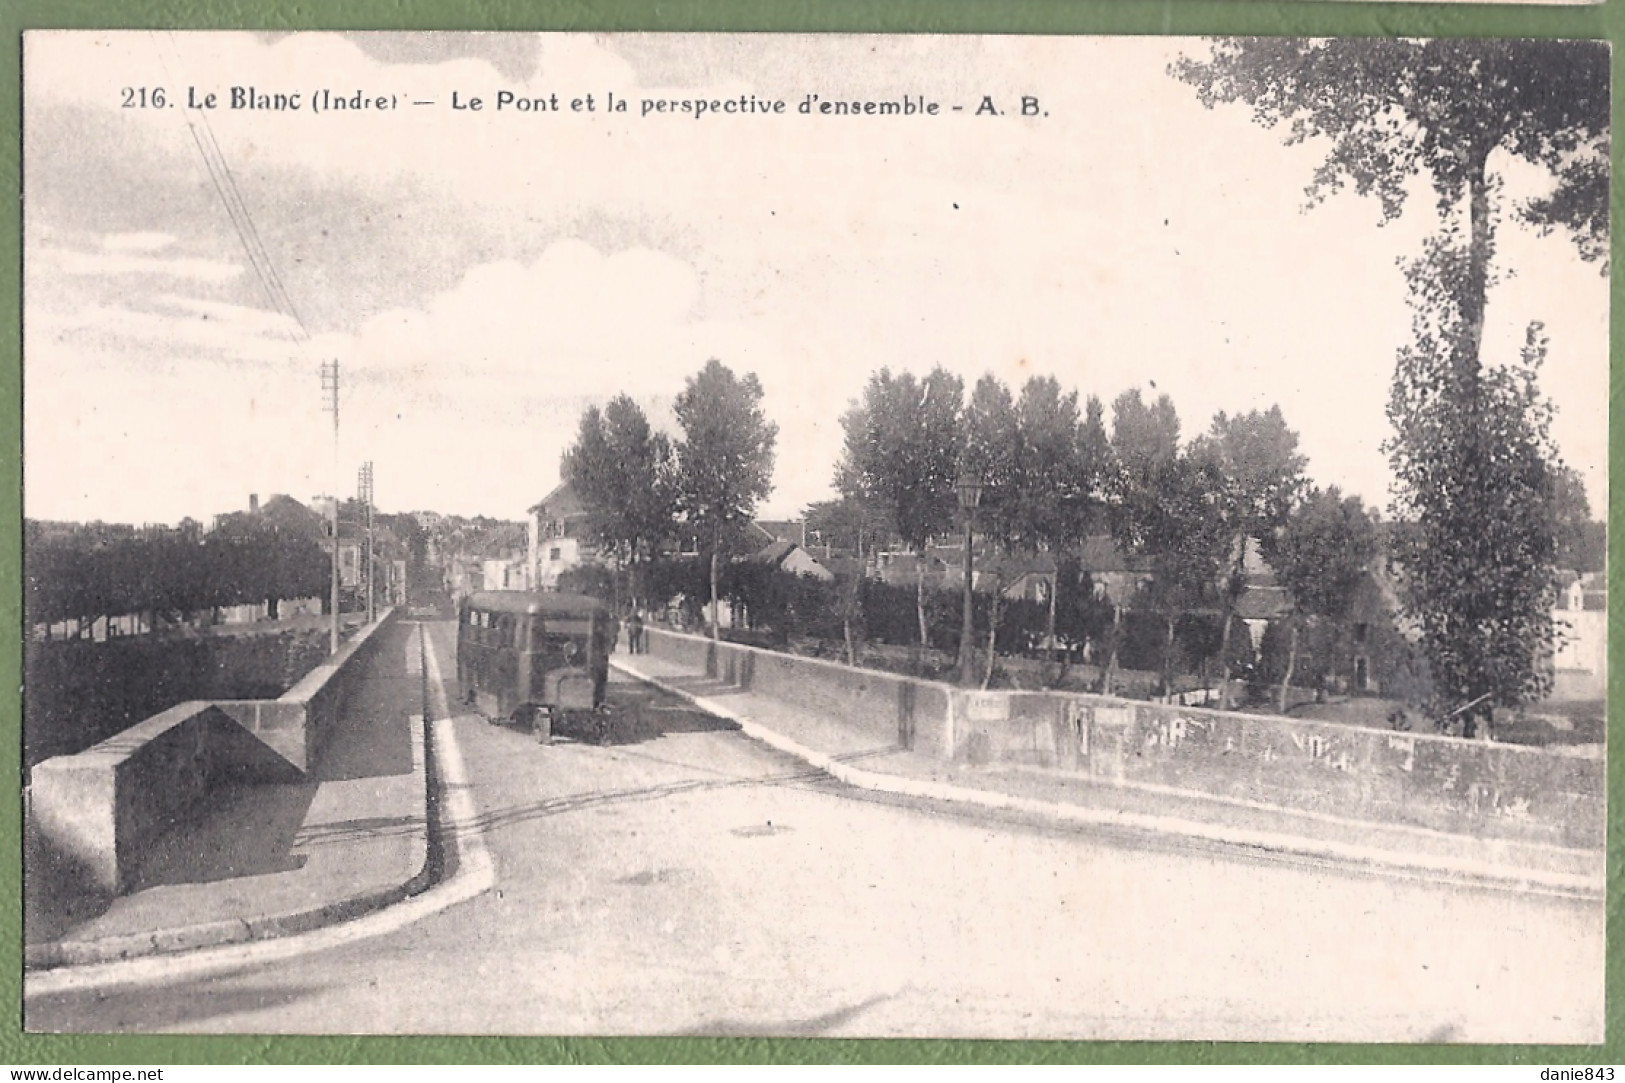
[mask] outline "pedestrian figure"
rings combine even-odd
[[[643,620],[641,614],[638,610],[634,610],[629,618],[627,626],[628,632],[628,643],[629,653],[638,654],[644,653],[644,633]]]

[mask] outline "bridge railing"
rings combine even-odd
[[[59,866],[89,889],[112,894],[124,891],[138,863],[156,839],[193,818],[211,793],[226,783],[293,781],[307,776],[333,732],[362,671],[396,612],[390,608],[277,700],[185,702],[153,716],[78,754],[50,758],[34,766],[28,801],[29,828]]]
[[[1604,846],[1607,784],[1602,758],[1570,750],[1530,747],[1316,721],[1062,692],[978,691],[658,629],[649,629],[650,651],[733,686],[796,705],[941,759],[1081,775],[1098,782],[1376,823],[1399,824],[1490,838],[1593,850]]]

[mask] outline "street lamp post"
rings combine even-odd
[[[974,514],[982,496],[983,484],[975,475],[965,474],[956,483],[958,502],[964,518],[963,601],[962,623],[959,652],[960,683],[967,687],[974,685],[973,632],[973,530]]]

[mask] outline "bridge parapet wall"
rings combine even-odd
[[[1599,850],[1605,842],[1606,784],[1603,759],[1581,753],[1348,725],[1060,692],[978,691],[650,628],[651,652],[735,687],[816,711],[898,744],[946,759],[1084,775],[1100,782],[1358,821],[1404,825],[1493,839]]]
[[[725,684],[826,714],[883,741],[947,758],[952,755],[947,685],[805,657],[657,629],[647,630],[652,654],[694,668]]]
[[[973,761],[1055,768],[1109,781],[1359,820],[1401,824],[1486,837],[1582,848],[1601,848],[1605,842],[1606,784],[1603,760],[1574,752],[1323,722],[1060,693],[1020,692],[952,692],[955,755]]]
[[[123,891],[140,860],[155,839],[194,816],[212,791],[227,783],[294,781],[306,775],[335,728],[358,674],[376,649],[381,630],[394,620],[392,608],[277,700],[191,701],[163,711],[82,752],[48,759],[34,766],[29,794],[30,828],[68,872],[92,889],[112,894]]]

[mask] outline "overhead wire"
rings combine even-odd
[[[232,224],[259,284],[272,308],[291,322],[295,330],[295,337],[302,347],[310,346],[311,336],[265,246],[205,112],[192,107],[189,101],[182,106],[182,117],[204,163],[206,173]],[[179,51],[173,33],[154,31],[153,37],[162,61],[172,77],[179,66]]]

